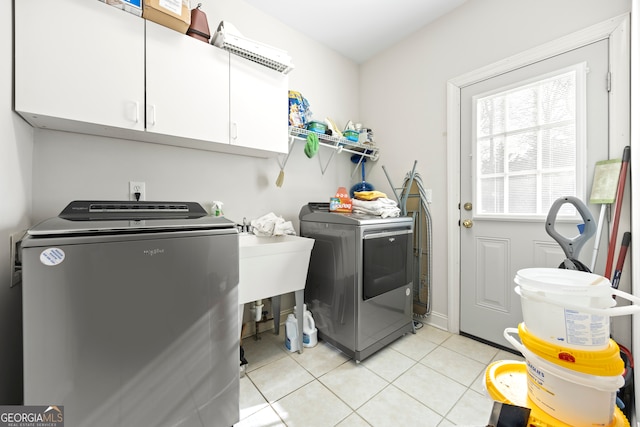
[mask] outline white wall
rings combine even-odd
[[[4,58],[0,63],[0,244],[0,404],[11,404],[20,403],[22,398],[22,386],[21,291],[21,287],[10,288],[9,252],[9,234],[24,229],[28,226],[31,207],[32,153],[33,144],[31,128],[11,111],[12,103],[12,2],[0,2],[0,55]]]
[[[542,0],[529,2],[508,0],[468,0],[463,6],[421,30],[364,64],[360,71],[360,110],[363,123],[374,127],[376,140],[381,149],[380,165],[385,165],[395,185],[399,185],[406,172],[410,171],[414,160],[418,160],[418,171],[422,176],[425,187],[433,189],[433,288],[432,299],[433,313],[429,321],[443,327],[447,326],[447,264],[446,121],[446,82],[450,79],[618,15],[629,12],[631,5],[629,0],[613,0],[604,2],[599,0]],[[371,182],[387,182],[381,169],[377,166],[370,175]]]

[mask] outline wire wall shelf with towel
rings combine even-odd
[[[372,144],[352,141],[342,137],[340,138],[324,134],[320,134],[306,129],[289,126],[289,152],[290,154],[296,140],[306,142],[307,136],[311,133],[316,133],[320,146],[332,149],[331,155],[325,164],[320,160],[322,174],[324,174],[335,154],[344,152],[347,153],[361,155],[361,160],[367,158],[373,161],[377,161],[379,157],[379,148]],[[284,159],[284,163],[280,162],[281,169],[284,169],[288,156]],[[359,162],[353,170],[358,170]]]

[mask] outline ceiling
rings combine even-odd
[[[463,4],[466,0],[344,0],[244,0],[249,4],[358,63],[363,62],[407,36]]]

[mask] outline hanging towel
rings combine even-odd
[[[307,141],[305,145],[304,150],[305,155],[309,158],[312,158],[317,152],[319,148],[319,140],[317,134],[314,132],[310,132],[307,137]]]

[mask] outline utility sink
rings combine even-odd
[[[296,291],[303,290],[305,286],[311,251],[314,243],[314,239],[291,235],[264,237],[244,233],[239,235],[239,303],[242,304],[261,299]]]
[[[279,334],[280,316],[280,295],[291,292],[295,292],[296,314],[299,332],[303,330],[303,320],[304,291],[311,252],[314,243],[314,239],[288,235],[283,236],[261,237],[251,234],[239,234],[239,321],[242,325],[243,308],[246,303],[271,297],[275,335]],[[298,353],[303,353],[302,333],[298,333]]]

